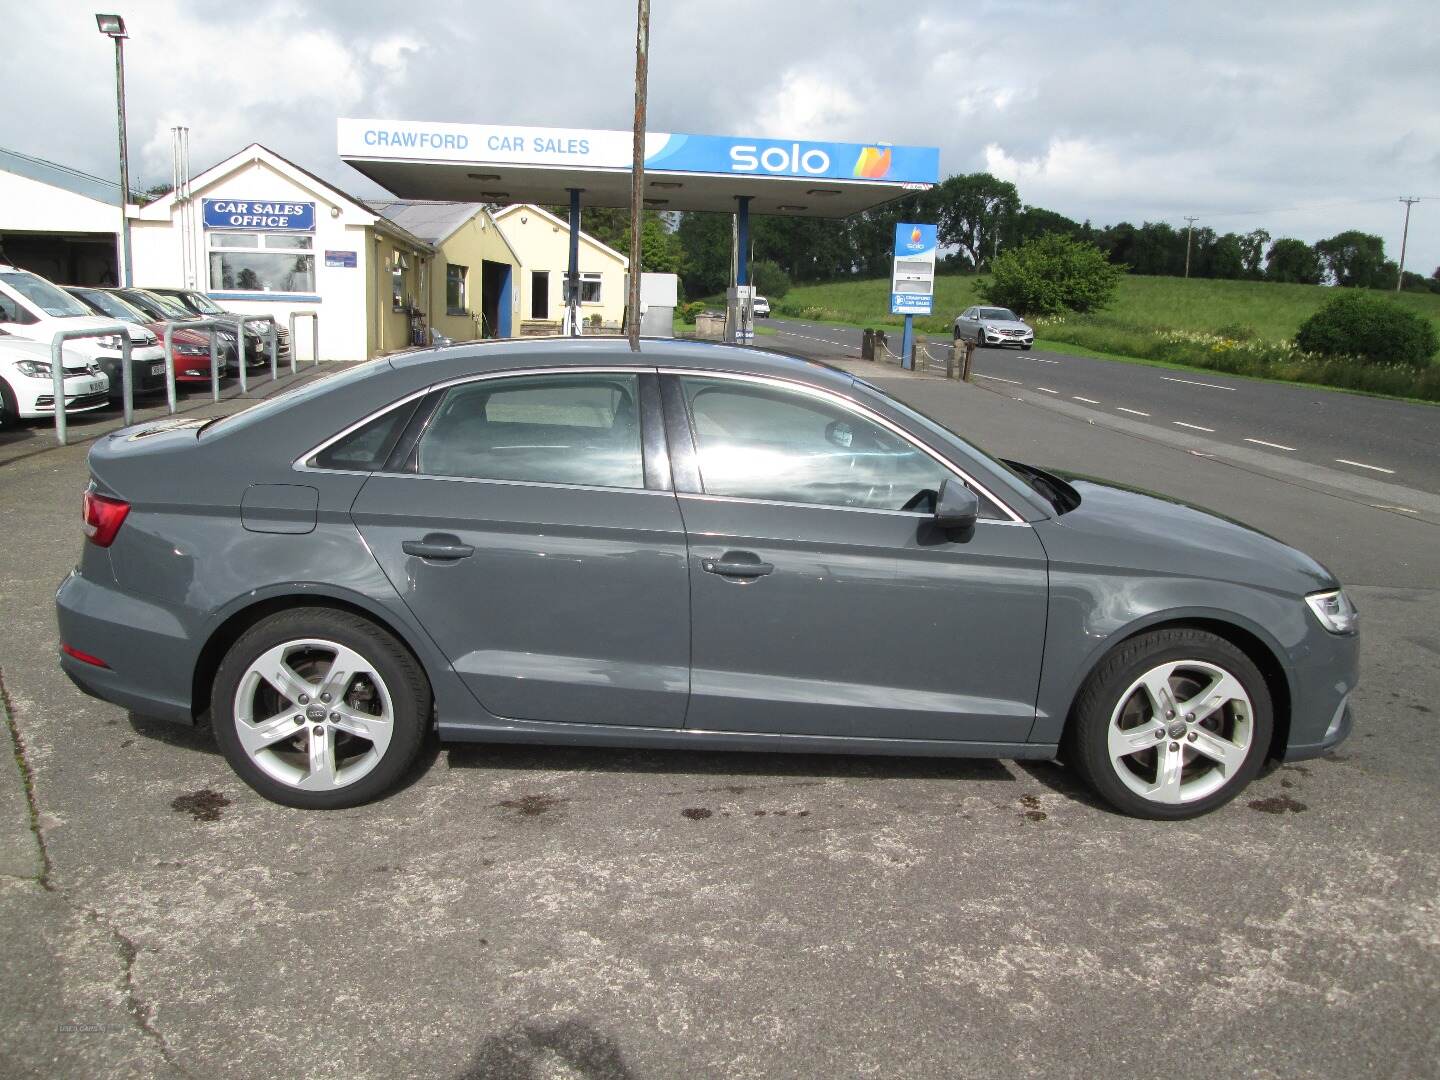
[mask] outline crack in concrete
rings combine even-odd
[[[118,985],[126,1010],[142,1033],[154,1041],[164,1061],[183,1076],[192,1076],[176,1058],[167,1038],[154,1024],[152,1010],[144,1001],[134,980],[134,966],[140,950],[132,940],[96,909],[75,903],[65,891],[57,888],[52,878],[53,866],[46,841],[39,808],[34,775],[16,717],[16,711],[4,678],[4,670],[0,668],[0,704],[10,736],[15,760],[21,775],[28,809],[30,829],[39,853],[41,869],[35,880],[42,890],[55,896],[68,907],[108,933],[114,941],[123,966]]]

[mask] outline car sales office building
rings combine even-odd
[[[420,343],[430,325],[446,331],[446,262],[436,243],[428,242],[387,217],[379,204],[367,205],[257,143],[192,178],[187,199],[169,194],[131,213],[133,279],[137,286],[185,286],[202,290],[225,309],[248,315],[271,315],[282,328],[294,311],[314,312],[318,319],[320,357],[328,361],[356,361]],[[472,302],[478,300],[482,264],[491,282],[491,335],[508,336],[512,304],[507,284],[518,277],[518,260],[481,207],[474,207],[475,229]],[[297,359],[308,359],[309,327],[298,326]]]

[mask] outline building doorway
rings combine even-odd
[[[493,338],[506,338],[511,336],[511,287],[511,265],[485,260],[482,264],[482,297],[481,308],[483,320],[483,336]]]
[[[550,295],[548,271],[532,271],[531,294],[531,306],[530,317],[535,320],[549,320],[549,299]]]

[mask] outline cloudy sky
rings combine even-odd
[[[987,169],[1017,183],[1024,201],[1097,222],[1199,219],[1221,232],[1259,227],[1310,241],[1353,226],[1381,234],[1392,257],[1399,253],[1403,193],[1429,197],[1412,211],[1408,267],[1428,275],[1440,262],[1440,5],[1430,0],[1207,3],[997,0],[880,2],[652,0],[650,127],[655,130],[940,145],[942,174]],[[359,195],[376,190],[336,158],[334,119],[353,116],[628,129],[633,98],[634,0],[337,0],[331,3],[195,0],[116,0],[130,30],[127,70],[132,179],[139,186],[170,179],[170,126],[189,125],[194,172],[256,140]],[[70,0],[13,0],[7,5],[6,108],[0,111],[0,145],[106,176],[115,175],[112,48],[95,30],[93,7]]]

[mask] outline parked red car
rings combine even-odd
[[[177,382],[207,382],[211,381],[209,336],[202,332],[177,328],[172,334],[175,362],[175,377]],[[67,286],[65,290],[97,314],[121,321],[145,326],[163,341],[165,326],[112,292],[97,288]],[[220,351],[221,374],[224,378],[224,347]]]

